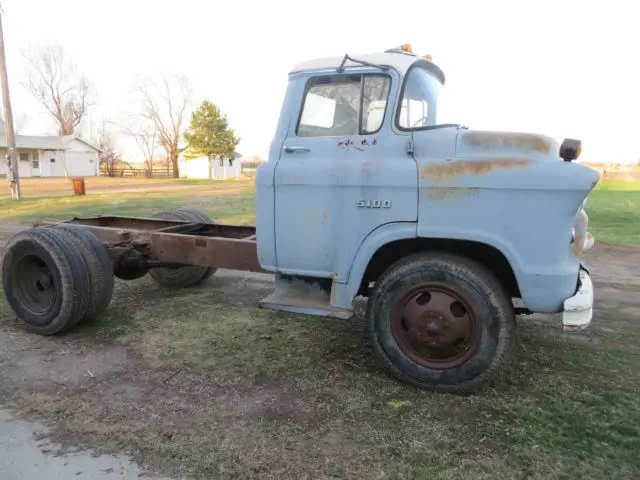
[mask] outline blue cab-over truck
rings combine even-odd
[[[372,349],[393,376],[421,389],[464,394],[483,390],[498,377],[513,353],[517,314],[558,313],[563,331],[586,329],[592,320],[593,288],[590,273],[580,257],[593,244],[584,207],[586,199],[599,180],[598,172],[576,162],[582,142],[566,138],[561,144],[546,135],[473,130],[460,125],[438,123],[438,98],[445,82],[444,72],[427,56],[419,56],[405,45],[382,52],[317,59],[297,65],[289,74],[287,88],[267,161],[256,170],[256,227],[218,224],[201,210],[186,208],[161,212],[149,218],[106,216],[39,223],[15,235],[6,245],[1,275],[8,304],[29,331],[44,335],[57,334],[100,315],[112,298],[114,278],[135,279],[148,274],[164,288],[182,288],[200,284],[221,268],[275,274],[275,289],[259,306],[275,310],[348,319],[354,316],[355,300],[364,299]]]

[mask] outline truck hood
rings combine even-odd
[[[468,130],[459,132],[456,142],[456,157],[466,158],[473,157],[500,157],[555,160],[561,160],[559,153],[559,143],[554,139],[548,136],[538,134],[492,131]]]

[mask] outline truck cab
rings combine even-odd
[[[590,275],[580,256],[592,243],[583,203],[600,178],[596,171],[574,162],[581,150],[581,142],[567,138],[561,144],[544,134],[482,131],[438,122],[438,100],[446,75],[429,57],[416,55],[408,44],[382,52],[315,59],[293,67],[267,162],[259,167],[256,178],[257,248],[260,267],[276,274],[276,291],[261,302],[264,307],[295,312],[351,318],[357,296],[365,297],[373,344],[381,359],[396,375],[419,387],[447,391],[471,391],[493,380],[512,349],[515,314],[514,299],[520,299],[523,313],[561,313],[564,330],[586,329],[592,318],[593,289]]]

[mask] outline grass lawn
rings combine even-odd
[[[106,317],[60,342],[60,350],[77,349],[79,358],[86,358],[87,351],[107,345],[124,345],[142,358],[113,380],[102,380],[95,386],[41,390],[19,400],[19,409],[55,421],[74,443],[105,444],[150,456],[161,466],[184,464],[201,478],[339,478],[388,479],[638,478],[640,471],[640,330],[639,319],[622,321],[618,310],[600,310],[592,330],[622,322],[614,334],[596,335],[597,343],[569,341],[549,328],[526,322],[520,324],[515,360],[496,386],[486,393],[464,397],[423,393],[395,382],[373,362],[365,336],[365,320],[358,318],[352,321],[305,317],[253,309],[241,284],[221,288],[222,279],[189,291],[160,292],[148,279],[120,284]],[[128,398],[125,393],[155,389],[158,395]],[[9,322],[6,304],[0,303],[1,318]],[[159,377],[172,378],[154,385],[146,382]]]
[[[251,280],[214,278],[208,284],[184,291],[159,290],[148,278],[118,284],[111,307],[101,320],[61,339],[44,339],[38,345],[60,342],[61,355],[75,355],[83,359],[93,350],[124,348],[129,353],[129,369],[100,379],[100,383],[45,390],[0,388],[0,401],[56,423],[61,432],[77,443],[106,445],[140,455],[162,469],[181,464],[199,478],[257,478],[450,479],[565,479],[640,478],[640,304],[625,279],[606,286],[621,293],[614,301],[602,293],[589,335],[563,337],[547,324],[520,322],[515,359],[495,387],[483,394],[468,396],[427,394],[405,386],[388,377],[372,359],[366,339],[364,318],[348,321],[292,315],[254,309],[255,301],[267,293],[268,286],[251,287]],[[51,197],[15,202],[0,200],[4,222],[112,213],[146,216],[160,209],[192,205],[205,209],[220,221],[250,224],[254,219],[254,191],[251,181],[227,184],[195,184],[183,189],[70,197]],[[640,223],[640,183],[604,182],[592,193],[587,208],[596,241],[638,244],[637,228]],[[0,322],[4,330],[17,328],[4,299],[0,296]],[[593,271],[608,267],[605,259],[598,268],[588,259]]]
[[[359,318],[349,322],[255,310],[243,296],[241,283],[222,290],[220,280],[189,291],[159,292],[147,278],[128,283],[120,282],[113,302],[105,317],[75,334],[75,338],[61,340],[60,350],[78,349],[81,359],[93,348],[104,349],[104,345],[123,345],[135,351],[145,369],[118,373],[117,380],[101,381],[98,385],[37,392],[32,399],[21,399],[19,409],[56,421],[74,442],[105,443],[157,458],[159,465],[184,464],[201,478],[346,478],[388,479],[637,478],[640,473],[640,324],[627,321],[596,343],[570,341],[539,325],[521,322],[515,359],[498,384],[486,393],[467,397],[427,394],[396,383],[373,362],[365,337],[365,321]],[[622,321],[617,310],[600,310],[592,331]],[[129,400],[122,385],[127,381],[140,391],[157,390],[158,395]],[[161,375],[172,380],[153,387],[145,382]],[[0,317],[10,322],[6,305],[1,302]],[[116,390],[119,399],[108,401]]]
[[[589,229],[594,235],[597,242],[616,244],[640,244],[640,182],[626,181],[602,181],[591,194],[587,203],[586,210],[589,216]]]
[[[129,188],[115,193],[99,185],[94,194],[87,186],[88,195],[84,196],[62,195],[58,193],[54,195],[29,197],[25,195],[19,203],[8,197],[0,198],[0,221],[32,221],[44,219],[63,220],[75,217],[99,215],[150,216],[157,211],[189,206],[199,207],[212,215],[219,222],[243,224],[253,224],[255,220],[255,194],[253,182],[248,180],[224,182],[178,180],[171,182],[140,182],[138,189]]]

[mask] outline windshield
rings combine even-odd
[[[418,129],[436,125],[437,101],[441,85],[437,79],[432,76],[429,72],[422,68],[414,67],[408,72],[401,101],[401,108],[398,120],[398,126],[402,129]]]

